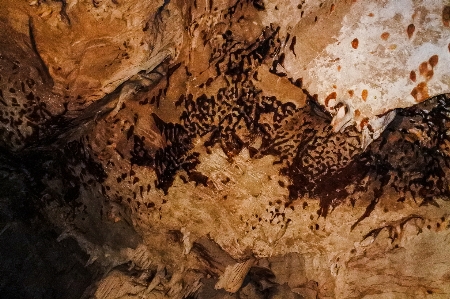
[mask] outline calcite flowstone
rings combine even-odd
[[[40,212],[63,231],[58,240],[73,238],[91,256],[87,263],[99,265],[106,274],[85,291],[85,297],[108,298],[444,298],[450,296],[449,231],[449,125],[450,109],[448,65],[450,58],[449,7],[441,1],[177,1],[33,1],[26,3],[0,0],[8,8],[1,12],[0,85],[2,151],[20,161],[37,183]]]
[[[387,112],[395,108],[410,106],[433,95],[450,92],[450,78],[446,67],[450,62],[448,16],[445,12],[448,6],[442,1],[406,1],[311,1],[301,5],[300,12],[304,17],[300,20],[294,17],[287,17],[296,9],[294,1],[286,5],[270,2],[269,7],[278,6],[279,10],[269,16],[273,21],[283,18],[286,25],[293,29],[285,31],[291,35],[291,42],[287,41],[290,51],[286,51],[280,70],[294,78],[301,78],[304,86],[311,94],[315,94],[320,103],[332,111],[338,102],[347,103],[347,117],[337,114],[334,125],[336,130],[355,122],[360,126],[367,143],[378,137],[392,118]],[[303,38],[314,31],[318,36],[314,39]]]

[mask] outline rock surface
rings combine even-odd
[[[11,241],[2,243],[2,255],[21,242],[38,242],[31,264],[47,260],[49,265],[60,265],[69,251],[76,260],[67,280],[80,276],[73,296],[93,298],[446,298],[450,296],[449,228],[450,128],[450,78],[446,67],[450,62],[449,6],[441,1],[225,1],[60,0],[20,2],[0,0],[5,9],[0,12],[0,118],[2,187],[6,190],[2,200],[0,237]],[[21,201],[32,207],[34,220],[51,233],[44,235],[29,228],[10,210],[19,192]],[[11,275],[0,281],[0,289],[6,294],[15,294],[19,280],[36,280],[37,274],[23,275],[18,268],[17,276]],[[47,293],[52,273],[45,273],[40,293],[47,298],[58,298],[70,284],[62,278],[58,293]],[[22,251],[2,261],[2,269],[10,271],[13,258],[21,259]],[[25,285],[24,297],[33,292],[40,282]],[[40,244],[49,244],[50,259]],[[4,188],[17,183],[17,189]]]

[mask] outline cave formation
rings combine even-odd
[[[135,0],[0,0],[0,290],[2,298],[304,298],[450,298],[450,72],[450,8],[445,1],[420,0],[346,1],[178,0],[151,1]]]

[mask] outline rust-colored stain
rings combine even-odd
[[[410,74],[410,80],[414,82],[416,82],[416,75],[415,71],[411,71]]]
[[[411,38],[414,33],[415,29],[415,25],[414,24],[410,24],[409,26],[408,24],[407,31],[408,37]]]
[[[363,100],[366,101],[368,96],[368,92],[367,89],[363,89],[362,92],[362,94],[361,95]]]
[[[386,40],[389,38],[390,34],[387,32],[383,32],[381,35],[381,39]]]
[[[442,19],[444,26],[449,27],[450,27],[450,6],[444,6],[442,13]]]
[[[338,98],[337,97],[337,96],[336,92],[333,92],[329,94],[326,98],[324,103],[326,104],[324,105],[328,107],[328,104],[330,100]]]
[[[424,77],[427,81],[431,79],[433,76],[434,75],[433,66],[437,64],[437,57],[435,58],[434,59],[433,56],[429,59],[428,63],[427,61],[423,62],[419,65],[419,69],[420,75]],[[430,64],[431,68],[429,68],[429,66]]]
[[[421,82],[412,90],[411,95],[415,98],[416,102],[421,102],[429,98],[428,90],[426,82]]]
[[[363,129],[369,122],[369,117],[368,119],[367,117],[363,119],[360,123],[360,128]]]
[[[434,55],[432,56],[431,56],[428,62],[429,62],[432,68],[434,68],[437,64],[439,59],[438,55]]]
[[[351,44],[354,49],[357,49],[358,47],[359,42],[357,38],[356,38],[352,40]]]
[[[368,15],[369,17],[373,17],[375,15],[373,13],[369,13]]]
[[[337,67],[338,72],[339,71],[341,70],[341,66],[339,64]]]
[[[332,4],[330,8],[330,15],[335,9],[335,4]]]
[[[355,117],[359,117],[361,113],[360,114],[360,110],[356,109],[354,113]]]
[[[335,85],[333,85],[333,88],[336,89],[338,87]]]
[[[352,90],[348,90],[348,95],[349,93],[350,97],[353,97],[354,93],[354,91]]]
[[[422,62],[419,66],[419,71],[420,75],[425,76],[428,71],[428,62],[426,61],[424,62]]]
[[[395,44],[393,44],[389,46],[390,51],[391,50],[395,50],[397,47],[397,45]]]

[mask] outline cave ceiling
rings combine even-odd
[[[25,196],[43,220],[55,227],[59,240],[74,240],[87,256],[85,264],[97,266],[97,277],[82,296],[96,298],[443,298],[450,296],[450,136],[450,3],[436,0],[330,1],[300,0],[292,1],[208,0],[204,1],[42,0],[22,1],[0,0],[0,138],[2,184],[13,189],[1,192],[3,204],[15,196]],[[0,237],[9,225],[3,219]]]

